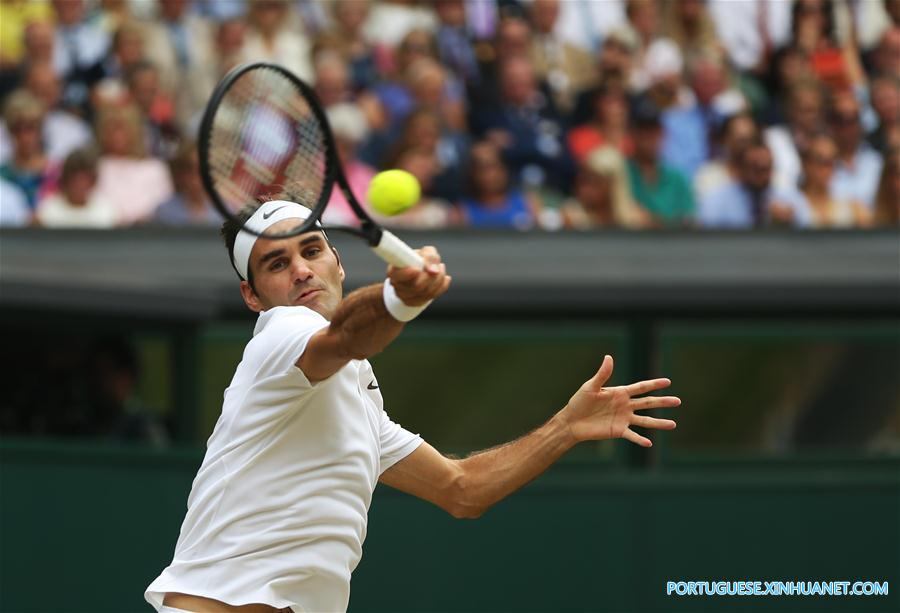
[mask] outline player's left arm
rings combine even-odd
[[[455,517],[464,518],[477,518],[490,507],[538,476],[570,449],[582,441],[623,438],[644,447],[653,445],[649,439],[634,432],[631,427],[671,430],[676,424],[671,420],[639,415],[635,411],[678,406],[682,402],[676,396],[655,396],[633,397],[666,388],[672,383],[667,379],[655,379],[618,387],[603,387],[613,371],[613,359],[607,355],[596,375],[584,384],[561,410],[540,428],[513,442],[460,459],[447,458],[426,443],[381,474],[381,482],[435,504]]]
[[[426,443],[382,474],[380,482],[436,504],[457,518],[477,518],[493,505],[537,477],[576,444],[583,441],[622,438],[646,447],[652,446],[651,440],[632,431],[631,426],[655,429],[674,429],[675,421],[636,414],[642,410],[678,406],[681,400],[673,396],[657,396],[633,397],[666,388],[671,382],[667,379],[655,379],[618,387],[603,387],[613,371],[613,359],[607,355],[598,372],[575,393],[566,406],[541,427],[527,435],[510,443],[460,459],[447,458]]]

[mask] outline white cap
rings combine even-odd
[[[683,57],[677,44],[670,39],[660,38],[651,43],[646,52],[644,60],[644,69],[650,78],[651,82],[656,82],[668,76],[681,74],[683,67]]]
[[[247,221],[243,226],[257,233],[261,233],[274,224],[287,219],[295,219],[306,220],[312,212],[309,208],[295,202],[280,200],[263,203]],[[233,251],[233,262],[240,275],[244,280],[248,280],[249,261],[252,248],[259,237],[255,234],[246,231],[242,228],[236,238]],[[322,227],[317,221],[316,226]]]

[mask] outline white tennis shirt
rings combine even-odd
[[[166,592],[181,592],[215,599],[234,605],[261,603],[303,611],[344,611],[348,607],[350,576],[360,560],[367,524],[367,512],[380,474],[416,449],[423,440],[392,422],[384,411],[381,395],[369,361],[352,361],[331,377],[312,385],[296,364],[312,334],[329,324],[321,315],[305,307],[276,307],[261,314],[232,381],[225,393],[222,413],[209,440],[207,452],[191,489],[187,510],[172,562],[147,589],[144,598],[158,610]]]

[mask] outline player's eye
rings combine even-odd
[[[318,247],[311,247],[304,252],[304,257],[309,258],[313,258],[319,255],[322,250]]]
[[[280,258],[273,261],[270,266],[269,270],[274,272],[283,269],[287,264],[287,260],[283,259],[284,258]]]

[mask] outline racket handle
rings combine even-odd
[[[378,244],[371,249],[381,258],[388,263],[398,267],[409,267],[424,268],[424,259],[414,250],[403,241],[387,230],[382,230],[381,238]]]

